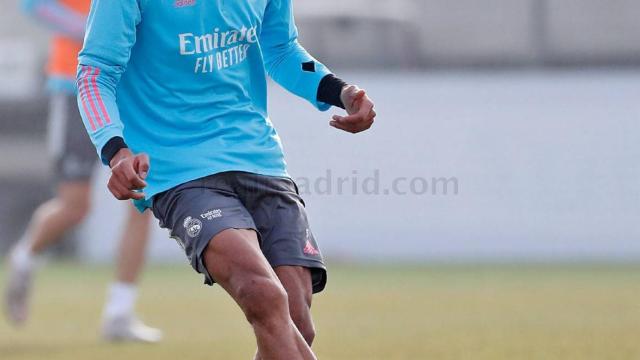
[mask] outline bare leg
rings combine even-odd
[[[14,248],[9,259],[8,279],[4,297],[5,309],[8,319],[16,325],[20,325],[26,321],[29,313],[29,298],[33,281],[34,270],[33,255],[40,253],[53,244],[61,240],[63,234],[77,225],[87,214],[89,207],[89,197],[90,187],[88,182],[64,182],[58,188],[58,193],[56,197],[41,205],[34,213],[23,238]]]
[[[296,326],[303,336],[310,347],[315,339],[315,329],[311,314],[312,294],[312,286],[310,269],[297,266],[281,266],[274,269],[288,294],[289,306],[290,315]]]
[[[149,235],[151,215],[150,211],[141,214],[131,205],[128,211],[127,222],[121,235],[119,246],[116,270],[116,278],[118,282],[123,283],[133,284],[137,282],[144,264],[146,251]]]
[[[79,224],[88,213],[90,205],[90,183],[84,182],[67,182],[59,184],[57,196],[43,204],[36,210],[26,231],[24,240],[27,241],[27,249],[33,254],[38,254],[42,252],[51,245],[60,241],[65,233]]]
[[[205,263],[208,271],[239,305],[253,328],[257,339],[258,351],[262,360],[312,360],[316,358],[300,333],[295,326],[289,314],[289,307],[287,294],[277,276],[264,257],[260,249],[257,237],[254,231],[230,229],[222,232],[214,237],[208,246],[204,254]]]
[[[310,269],[297,266],[281,266],[274,269],[276,273],[288,294],[289,310],[291,318],[310,348],[315,337],[315,329],[310,311],[312,300],[312,286]],[[257,353],[254,360],[262,360],[261,353]]]
[[[110,285],[103,314],[102,334],[104,339],[108,341],[128,341],[154,343],[162,340],[162,331],[149,327],[140,321],[135,314],[135,306],[138,292],[137,283],[144,264],[150,229],[150,212],[140,213],[132,206],[128,207],[126,223],[121,234],[116,263],[116,281]]]

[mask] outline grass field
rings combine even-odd
[[[367,359],[488,359],[578,359],[583,360],[640,359],[640,266],[487,266],[433,267],[333,266],[330,275],[330,287],[314,301],[314,310],[318,331],[315,349],[320,359],[350,360]],[[139,308],[145,320],[165,331],[166,340],[161,345],[110,345],[101,342],[96,334],[106,285],[110,278],[110,269],[65,264],[45,267],[38,278],[31,321],[25,328],[17,330],[0,321],[0,359],[250,359],[254,349],[252,334],[241,314],[220,289],[201,286],[200,279],[186,267],[151,267],[144,278]]]

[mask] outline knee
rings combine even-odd
[[[288,301],[286,292],[280,283],[275,279],[261,276],[248,280],[238,291],[238,298],[247,319],[252,325],[263,326],[269,326],[278,324],[288,317]]]
[[[312,345],[315,338],[316,334],[314,326],[310,321],[306,321],[305,323],[301,324],[296,324],[298,329],[302,335],[308,345],[310,346]]]
[[[293,322],[309,346],[311,346],[315,338],[316,334],[314,324],[312,320],[309,308],[305,305],[303,308],[297,307],[290,300],[290,307],[291,315]]]

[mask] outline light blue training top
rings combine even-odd
[[[113,137],[122,136],[134,153],[143,152],[149,155],[151,162],[145,201],[137,203],[139,208],[150,206],[152,196],[186,182],[224,171],[243,171],[272,176],[288,176],[280,140],[267,114],[267,75],[289,91],[309,101],[320,110],[328,110],[331,106],[317,101],[317,92],[320,80],[331,72],[307,53],[297,40],[298,35],[293,16],[291,0],[93,0],[86,31],[84,47],[80,54],[77,82],[79,107],[84,123],[99,154],[106,143]]]

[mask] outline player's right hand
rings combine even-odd
[[[145,199],[145,193],[135,190],[141,190],[147,186],[146,179],[150,166],[149,157],[145,154],[134,155],[128,148],[121,148],[118,152],[111,160],[110,165],[112,172],[108,184],[109,191],[119,200],[127,200],[132,199],[137,200],[141,200]]]

